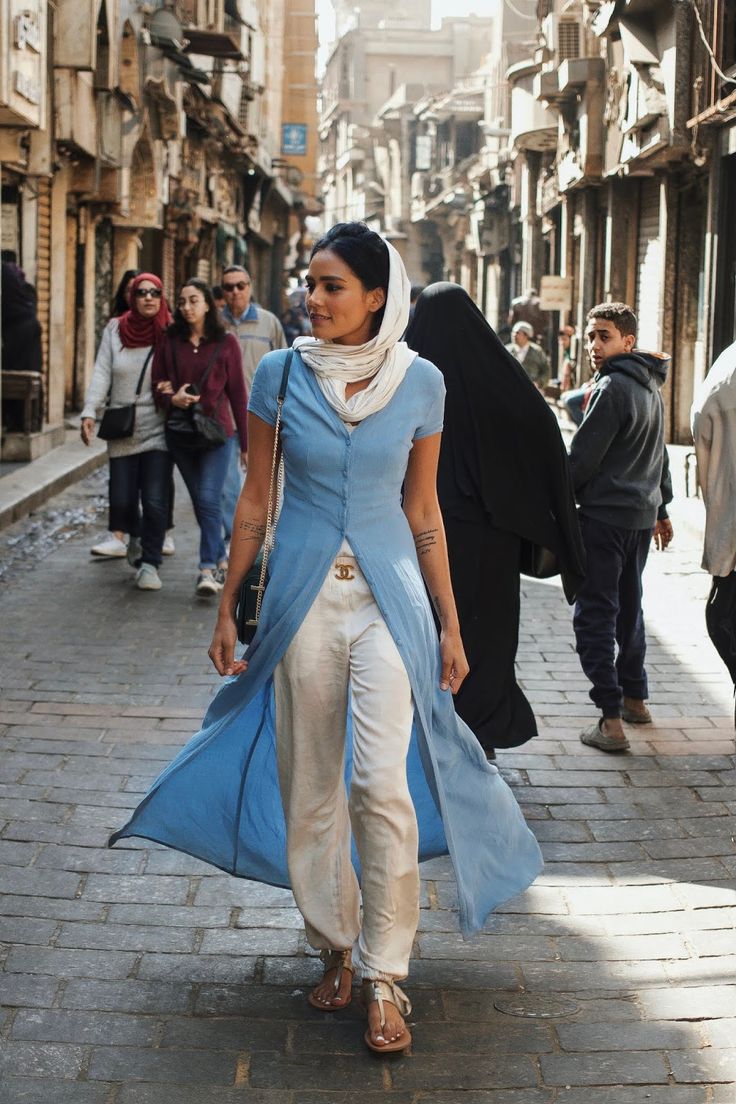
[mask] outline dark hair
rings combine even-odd
[[[130,309],[130,305],[125,297],[125,291],[130,281],[140,274],[142,270],[136,269],[129,269],[124,272],[119,283],[114,296],[112,304],[112,317],[119,317]]]
[[[177,305],[173,315],[173,320],[168,332],[179,335],[183,340],[189,339],[190,329],[178,306],[178,299],[184,287],[190,286],[201,292],[209,308],[204,321],[204,340],[209,341],[217,341],[224,337],[227,332],[220,318],[211,288],[203,279],[193,277],[184,281],[177,293]]]
[[[331,227],[324,236],[317,241],[312,250],[310,258],[325,250],[333,252],[346,264],[360,281],[367,292],[379,287],[388,295],[390,264],[389,252],[383,239],[363,222],[354,221],[347,223],[339,223]],[[385,305],[375,314],[374,331],[379,328],[385,311]]]
[[[622,302],[606,302],[594,306],[588,313],[585,319],[589,322],[596,319],[611,321],[623,336],[633,335],[635,338],[637,334],[637,319],[632,307]]]
[[[222,287],[219,285],[213,285],[211,291],[212,289],[213,299],[221,299],[224,297]]]

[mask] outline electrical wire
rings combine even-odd
[[[532,20],[536,21],[536,14],[527,14],[519,10],[512,2],[512,0],[502,0],[508,9],[520,18],[528,20]]]
[[[689,0],[695,15],[701,39],[710,58],[712,66],[717,74],[723,82],[736,85],[736,79],[730,77],[724,73],[718,64],[716,57],[705,33],[701,16],[696,0]]]

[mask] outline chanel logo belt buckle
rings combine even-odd
[[[355,575],[353,571],[352,564],[348,563],[341,563],[339,562],[335,564],[336,571],[335,576],[338,580],[348,581],[354,579]]]

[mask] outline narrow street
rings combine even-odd
[[[669,552],[651,555],[645,578],[653,725],[629,731],[634,754],[617,758],[581,746],[576,733],[594,717],[573,645],[570,613],[557,583],[525,582],[519,667],[543,728],[538,740],[498,759],[544,849],[547,865],[534,887],[499,910],[483,934],[465,943],[457,933],[454,887],[447,859],[423,866],[422,915],[408,989],[414,1002],[413,1054],[383,1061],[365,1051],[359,1004],[332,1018],[308,1008],[304,992],[319,972],[289,892],[235,880],[184,855],[129,840],[110,852],[104,842],[195,728],[218,682],[206,654],[214,607],[193,597],[196,564],[194,527],[185,492],[177,493],[176,555],[164,563],[160,593],[138,592],[126,562],[89,562],[102,477],[97,474],[51,507],[76,510],[74,526],[20,565],[17,552],[0,585],[0,748],[0,1005],[0,1104],[372,1104],[733,1104],[736,1099],[736,816],[732,700],[728,677],[705,634],[704,603],[710,581],[699,568],[700,549],[683,527]],[[28,546],[28,520],[2,533],[0,560]]]

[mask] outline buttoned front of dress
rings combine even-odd
[[[293,360],[281,425],[286,482],[258,631],[248,652],[248,671],[226,682],[209,708],[201,730],[159,777],[127,825],[112,840],[135,834],[184,850],[240,876],[287,886],[285,831],[276,771],[273,672],[310,608],[344,541],[351,547],[404,662],[412,687],[415,717],[406,771],[419,825],[420,860],[449,852],[457,879],[461,926],[465,934],[481,928],[490,910],[528,886],[541,868],[541,854],[512,794],[467,727],[455,714],[450,692],[440,690],[439,644],[409,525],[401,506],[401,492],[414,440],[441,432],[445,387],[440,373],[431,363],[416,357],[388,405],[349,430],[324,398],[313,374],[297,354]],[[266,355],[256,371],[249,410],[273,426],[285,352]],[[349,785],[351,720],[348,715],[346,781]]]

